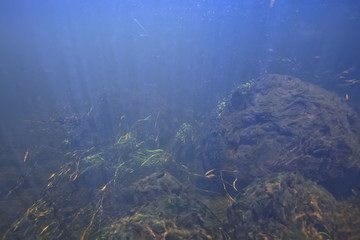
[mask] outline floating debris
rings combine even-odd
[[[48,180],[52,179],[55,175],[55,173],[53,173],[48,179]]]
[[[26,162],[28,157],[29,152],[28,150],[25,154],[24,158],[24,162]]]
[[[215,176],[217,175],[212,174],[204,176],[207,178],[217,177]]]
[[[233,183],[234,184],[232,184],[234,189],[237,191],[239,190],[236,188],[236,183],[238,179],[237,176],[236,178]]]
[[[40,235],[48,229],[50,225],[49,225],[45,227],[40,233]]]
[[[208,171],[203,175],[206,176],[210,173],[214,171],[216,168],[215,168],[213,169],[212,169]]]

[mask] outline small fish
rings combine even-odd
[[[232,184],[234,189],[237,191],[239,190],[236,188],[236,183],[238,179],[237,180],[237,176],[236,178],[233,183],[234,184]]]
[[[106,189],[107,185],[106,185],[99,191],[104,191]]]
[[[216,168],[215,168],[213,169],[212,169],[208,171],[203,175],[206,176],[210,173],[214,171]]]
[[[347,93],[345,97],[347,101],[348,99],[349,101],[349,97]]]
[[[29,152],[27,151],[25,154],[24,158],[24,162],[26,162],[28,157]]]

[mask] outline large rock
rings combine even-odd
[[[282,174],[261,179],[253,183],[245,188],[240,198],[228,209],[229,227],[228,231],[232,239],[290,239],[294,240],[307,239],[359,239],[360,233],[359,208],[354,203],[348,202],[337,202],[330,193],[320,186],[309,180],[305,180],[301,175],[289,174]]]
[[[132,201],[136,207],[133,207],[128,215],[110,222],[108,225],[98,231],[98,239],[142,239],[146,240],[151,239],[179,240],[186,239],[201,239],[205,240],[218,239],[226,239],[225,234],[220,223],[210,210],[203,204],[190,195],[181,183],[168,173],[155,173],[137,182],[131,187]]]
[[[299,172],[304,176],[324,185],[333,193],[338,196],[349,193],[352,188],[360,189],[360,121],[355,112],[346,104],[346,100],[340,98],[335,94],[293,77],[280,75],[267,75],[243,85],[233,91],[228,99],[219,105],[214,122],[211,127],[204,152],[204,164],[207,169],[216,168],[227,170],[237,170],[239,180],[250,180],[275,172]]]

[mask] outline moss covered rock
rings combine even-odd
[[[239,171],[238,177],[244,180],[251,180],[272,173],[287,171],[291,172],[298,171],[304,176],[324,185],[336,196],[343,196],[349,194],[352,188],[360,189],[360,121],[358,116],[346,103],[345,99],[341,99],[335,94],[293,77],[280,75],[266,75],[246,85],[235,89],[226,101],[220,114],[214,114],[213,122],[209,130],[204,148],[204,165],[209,169],[215,168]]]

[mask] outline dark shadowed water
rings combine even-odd
[[[182,159],[179,163],[187,166],[185,159],[194,158],[192,167],[198,172],[210,170],[202,160],[207,138],[206,130],[213,111],[219,108],[226,97],[239,86],[266,74],[290,75],[331,91],[359,114],[360,103],[360,0],[337,0],[183,0],[108,0],[69,0],[57,1],[25,0],[0,0],[0,237],[22,217],[29,207],[47,193],[51,176],[81,153],[84,160],[88,149],[98,148],[106,155],[106,150],[117,142],[135,138],[144,141],[148,150],[145,160],[149,161],[160,156],[158,150],[167,151],[175,159]],[[89,186],[99,189],[112,178],[106,175],[88,181]],[[193,141],[196,146],[191,150],[181,148],[178,141],[185,143]],[[45,224],[37,232],[39,237],[46,231]],[[117,150],[111,156],[122,156],[124,150]],[[139,123],[151,121],[139,130]],[[144,177],[156,170],[138,174]],[[215,185],[214,189],[223,189],[222,184]],[[85,237],[86,231],[75,236]],[[208,189],[212,186],[210,181],[204,188]],[[317,232],[328,232],[320,227]],[[84,231],[86,224],[79,227]],[[345,181],[340,184],[352,184]],[[86,223],[92,219],[88,216]],[[200,140],[190,134],[197,135]],[[178,179],[183,180],[180,173]],[[68,234],[69,239],[74,235]]]

